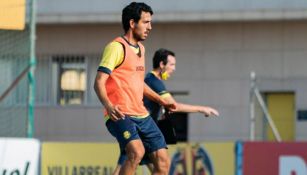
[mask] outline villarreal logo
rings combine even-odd
[[[125,139],[129,139],[131,135],[129,131],[125,131],[124,133],[123,131],[123,136]]]

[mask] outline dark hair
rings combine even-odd
[[[171,51],[166,49],[161,48],[157,50],[154,55],[153,60],[153,69],[159,68],[160,64],[161,60],[165,66],[166,65],[168,60],[167,61],[167,57],[170,56],[168,55],[175,56],[175,53]]]
[[[130,20],[133,19],[136,23],[140,20],[142,12],[148,12],[152,15],[153,15],[153,11],[152,11],[151,7],[144,3],[142,3],[132,2],[122,10],[122,22],[123,28],[125,32],[125,33],[129,30],[130,26]]]

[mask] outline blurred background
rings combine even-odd
[[[215,107],[220,111],[221,117],[204,119],[201,114],[182,114],[181,120],[185,121],[180,128],[184,140],[194,141],[205,140],[227,140],[248,139],[250,130],[249,109],[250,71],[255,71],[258,80],[258,86],[271,111],[279,112],[280,116],[273,116],[286,140],[307,140],[307,117],[298,115],[307,111],[307,68],[307,21],[307,1],[299,0],[221,0],[217,1],[207,0],[200,0],[162,1],[155,1],[143,1],[151,6],[154,12],[153,19],[153,30],[145,42],[146,52],[146,68],[149,72],[152,66],[151,62],[154,52],[159,48],[168,48],[176,53],[177,63],[176,74],[165,84],[178,101]],[[123,34],[123,30],[121,26],[121,10],[130,2],[117,0],[113,1],[92,0],[88,1],[77,0],[63,1],[55,0],[51,1],[41,0],[37,2],[37,38],[36,42],[37,50],[35,117],[35,137],[43,140],[54,141],[109,141],[113,139],[106,130],[102,117],[102,107],[93,90],[93,83],[102,52],[106,44],[116,37]],[[267,139],[268,135],[264,132],[258,139]],[[289,110],[282,107],[289,106]]]
[[[165,83],[169,90],[179,102],[212,106],[221,112],[218,118],[205,118],[200,114],[177,113],[172,119],[175,124],[179,141],[183,143],[221,142],[252,141],[280,141],[303,142],[307,140],[307,6],[307,0],[173,0],[164,1],[158,0],[145,2],[153,8],[153,29],[144,44],[146,48],[146,70],[150,71],[152,67],[151,61],[155,51],[160,48],[166,48],[176,52],[177,66],[175,74]],[[93,89],[94,80],[104,47],[114,38],[123,34],[121,22],[121,11],[131,1],[119,0],[108,1],[104,0],[51,0],[14,0],[10,1],[0,0],[0,23],[0,83],[0,136],[5,137],[31,137],[43,142],[86,142],[115,143],[115,139],[107,131],[103,118],[103,109]],[[14,13],[9,20],[4,18],[8,14],[4,9],[9,9],[16,6],[18,13]],[[274,134],[275,129],[280,138]],[[12,26],[5,26],[5,22]],[[9,2],[15,2],[12,6]]]

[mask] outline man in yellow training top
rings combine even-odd
[[[146,75],[144,80],[147,85],[154,91],[159,94],[162,98],[171,103],[176,103],[176,108],[175,112],[200,113],[207,117],[212,116],[219,116],[219,112],[215,109],[211,107],[207,106],[198,105],[194,105],[182,103],[176,101],[167,89],[163,81],[167,80],[174,72],[176,68],[176,62],[175,53],[169,50],[161,48],[156,51],[154,55],[152,60],[153,66],[153,70]],[[154,101],[145,97],[144,97],[143,101],[145,106],[154,120],[156,122],[166,120],[162,117],[165,117],[163,113],[162,106]],[[120,170],[122,165],[126,158],[125,154],[121,154],[118,161],[118,164],[113,173],[113,175],[117,175]],[[146,164],[151,172],[152,170],[152,165],[150,160],[145,156],[142,160],[142,164]],[[172,141],[167,140],[169,137],[165,136],[166,142],[171,143]],[[173,127],[171,125],[167,125],[168,129]],[[171,132],[168,134],[172,135]],[[171,136],[172,137],[176,136]]]
[[[94,89],[99,99],[105,108],[106,125],[110,133],[116,138],[120,145],[121,153],[126,155],[127,157],[123,164],[119,174],[131,175],[134,174],[137,167],[146,152],[154,165],[153,174],[168,174],[170,162],[166,149],[167,145],[161,132],[146,109],[143,104],[143,95],[150,99],[155,101],[164,106],[172,111],[176,109],[175,103],[169,103],[165,101],[157,94],[153,91],[144,83],[145,69],[144,59],[145,49],[141,42],[146,39],[151,29],[151,17],[153,13],[151,7],[143,3],[132,2],[122,10],[122,23],[125,33],[123,36],[115,38],[112,42],[107,45],[104,51],[101,62],[98,69],[95,81]]]

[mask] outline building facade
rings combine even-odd
[[[178,101],[212,106],[220,110],[220,117],[214,118],[205,118],[199,114],[188,114],[187,125],[187,137],[188,141],[225,140],[248,140],[250,136],[250,72],[254,71],[257,76],[257,85],[264,98],[279,130],[284,140],[307,140],[307,121],[306,117],[307,105],[307,37],[307,2],[299,0],[271,0],[267,1],[241,0],[225,0],[221,1],[201,0],[164,1],[158,0],[153,2],[145,1],[154,9],[153,24],[153,30],[144,44],[146,48],[146,68],[149,72],[151,68],[151,60],[155,50],[162,47],[172,50],[176,53],[177,63],[176,73],[166,83],[169,90],[173,92]],[[42,0],[38,2],[37,33],[37,59],[36,78],[37,84],[35,118],[36,138],[47,141],[114,141],[113,137],[109,134],[105,127],[102,113],[103,109],[97,98],[93,89],[93,84],[103,48],[109,41],[123,33],[120,21],[122,8],[129,3],[125,1],[101,1],[97,0],[85,1],[78,0],[70,1],[50,1]],[[263,116],[256,106],[257,115],[256,130],[258,139],[270,139],[271,135]]]

